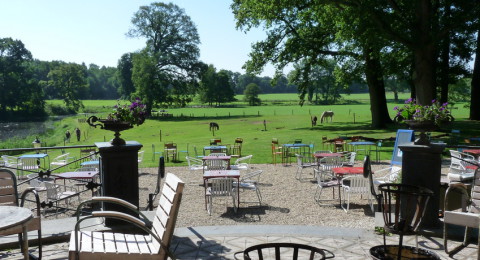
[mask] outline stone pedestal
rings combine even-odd
[[[102,187],[102,195],[119,198],[127,201],[139,207],[139,192],[138,169],[138,151],[141,149],[142,145],[135,141],[127,141],[125,145],[112,145],[108,142],[99,142],[94,144],[98,147],[101,158],[100,164],[101,170],[100,168]],[[133,212],[126,211],[117,205],[105,204],[103,209],[110,210],[121,211],[130,214]],[[106,224],[108,226],[116,225],[122,222],[114,219],[107,219]]]
[[[445,144],[414,145],[413,142],[409,144],[399,146],[399,147],[403,153],[402,164],[402,184],[408,184],[428,188],[435,194],[429,200],[422,222],[422,227],[439,227],[441,223],[438,218],[440,199],[441,160],[441,154],[445,147]]]

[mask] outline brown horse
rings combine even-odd
[[[210,122],[209,127],[210,127],[210,131],[212,131],[212,129],[215,130],[219,130],[219,125],[215,122]]]
[[[316,126],[317,122],[317,118],[318,117],[315,116],[311,117],[311,119],[312,127]]]

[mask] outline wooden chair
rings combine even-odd
[[[184,183],[175,174],[167,173],[155,217],[152,223],[139,211],[137,207],[130,203],[120,199],[111,197],[95,197],[91,200],[81,203],[78,208],[77,213],[81,212],[82,207],[87,204],[96,203],[111,203],[123,206],[139,214],[140,218],[124,213],[112,211],[106,211],[92,212],[92,215],[86,216],[79,218],[71,235],[69,249],[69,259],[161,259],[165,260],[169,257],[175,259],[172,255],[169,249],[173,235],[184,187]],[[99,217],[120,219],[145,231],[148,235],[138,234],[129,234],[80,230],[80,225],[83,220]]]
[[[274,165],[276,165],[277,156],[278,156],[282,159],[282,165],[284,161],[283,153],[283,149],[279,144],[279,142],[277,138],[272,138],[272,160]]]
[[[24,191],[21,196],[19,205],[19,200],[18,196],[16,176],[12,171],[5,169],[0,169],[0,206],[19,206],[23,208],[25,201],[31,201],[31,198],[26,199],[30,192],[34,197],[35,208],[31,210],[34,211],[34,216],[27,224],[27,231],[37,231],[38,249],[38,259],[42,259],[42,244],[41,221],[41,209],[39,197],[37,193],[34,188],[29,188]],[[22,227],[18,226],[9,229],[0,231],[0,236],[19,234],[19,239],[20,245],[22,245]]]
[[[177,145],[178,144],[169,142],[164,144],[164,154],[167,160],[167,162],[171,159],[172,161],[176,161],[177,159]]]

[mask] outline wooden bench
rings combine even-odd
[[[83,202],[78,206],[77,214],[81,211],[81,207],[86,204],[91,203],[106,202],[121,205],[138,213],[140,217],[138,218],[128,214],[111,211],[98,211],[94,212],[90,215],[79,218],[75,227],[75,231],[71,233],[69,249],[69,259],[166,259],[170,255],[169,248],[173,235],[184,186],[184,184],[178,177],[171,173],[167,173],[155,217],[152,223],[139,211],[137,207],[130,203],[117,198],[105,197],[98,197],[88,201]],[[80,223],[85,219],[100,217],[120,219],[140,228],[149,234],[126,234],[113,232],[89,231],[80,231]]]

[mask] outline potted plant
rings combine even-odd
[[[109,142],[113,145],[123,145],[127,142],[120,138],[120,131],[126,130],[131,128],[135,125],[138,126],[144,123],[146,116],[146,105],[142,104],[140,98],[135,98],[137,99],[130,104],[122,104],[118,101],[116,105],[113,108],[113,112],[107,115],[106,119],[101,119],[95,116],[88,117],[87,123],[91,126],[95,127],[100,126],[101,129],[109,130],[115,132],[115,138]],[[104,124],[95,124],[95,122],[99,122]]]
[[[426,138],[425,131],[432,131],[438,129],[442,125],[450,122],[454,120],[448,107],[448,103],[441,104],[435,100],[432,100],[432,105],[421,105],[416,103],[415,99],[410,98],[405,101],[405,105],[402,107],[395,106],[394,109],[397,113],[394,119],[395,122],[408,124],[411,129],[420,131],[420,139],[415,140],[415,144],[429,144],[429,140]]]

